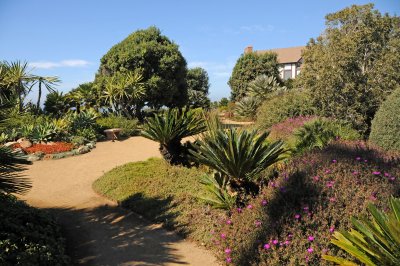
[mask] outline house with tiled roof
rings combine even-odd
[[[251,53],[253,52],[257,54],[262,54],[268,52],[272,52],[276,53],[278,58],[280,75],[283,80],[286,80],[290,78],[295,79],[299,74],[301,69],[302,59],[302,50],[306,47],[304,46],[291,47],[285,48],[281,48],[266,50],[261,50],[253,51],[253,46],[249,46],[245,48],[244,53]]]

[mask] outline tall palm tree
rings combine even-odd
[[[35,78],[35,83],[33,84],[37,83],[38,85],[38,97],[36,107],[37,111],[39,111],[42,92],[42,86],[43,84],[48,91],[49,92],[54,92],[55,90],[54,86],[61,82],[59,78],[55,76],[43,77],[45,76],[33,76],[34,80]]]
[[[10,89],[17,94],[18,99],[19,103],[19,111],[22,112],[23,110],[23,100],[26,95],[31,89],[33,84],[34,84],[35,78],[34,76],[30,74],[31,69],[28,69],[28,62],[15,61],[10,63],[5,61],[6,69],[6,73],[4,81],[6,87]]]

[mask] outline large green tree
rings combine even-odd
[[[310,89],[314,104],[322,115],[335,117],[348,120],[362,133],[366,136],[369,130],[371,121],[379,105],[400,81],[400,18],[395,16],[383,15],[371,4],[358,6],[354,5],[326,16],[326,23],[327,27],[324,33],[315,40],[311,39],[303,54],[304,63],[302,67],[302,72],[298,81],[300,85]]]
[[[242,54],[240,58],[238,59],[234,68],[231,76],[228,83],[231,89],[231,100],[238,101],[246,95],[249,83],[254,80],[257,76],[261,75],[265,75],[274,77],[278,80],[279,84],[281,81],[278,68],[277,54],[268,52],[260,54],[255,52],[249,53]]]
[[[101,59],[101,64],[96,79],[96,83],[104,84],[102,78],[112,76],[119,72],[133,71],[141,75],[146,88],[146,94],[141,101],[137,103],[137,110],[146,105],[155,108],[159,108],[163,106],[174,107],[179,107],[184,106],[187,102],[187,88],[186,84],[187,64],[179,49],[178,45],[173,42],[163,35],[159,29],[155,27],[149,27],[149,29],[139,30],[133,33],[121,42],[112,47]]]
[[[187,75],[187,79],[186,79],[188,91],[188,101],[189,105],[195,108],[199,107],[206,108],[210,108],[210,101],[208,97],[209,87],[210,87],[208,74],[206,70],[200,67],[196,67],[188,70]]]

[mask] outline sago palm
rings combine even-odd
[[[195,144],[195,149],[190,151],[191,153],[199,163],[206,165],[229,178],[229,182],[234,190],[240,190],[244,189],[248,191],[255,189],[254,185],[258,174],[264,169],[281,160],[282,156],[285,152],[283,146],[283,142],[279,141],[272,143],[267,142],[268,133],[264,133],[260,134],[256,131],[250,131],[230,128],[226,130],[220,128],[212,134],[206,135]]]
[[[142,134],[144,137],[160,143],[159,149],[165,160],[172,164],[184,163],[184,150],[181,141],[183,138],[195,135],[203,132],[206,128],[203,120],[201,116],[192,110],[188,109],[178,110],[180,109],[169,109],[163,114],[157,114],[153,117],[148,118],[143,127]]]
[[[13,193],[22,194],[26,192],[31,188],[29,180],[21,176],[20,172],[24,170],[23,164],[29,164],[25,157],[19,153],[13,151],[9,148],[4,146],[0,146],[0,193]]]
[[[369,204],[368,210],[372,217],[371,219],[366,218],[358,219],[352,218],[352,223],[354,227],[350,232],[335,232],[331,241],[335,245],[342,249],[352,256],[360,262],[368,266],[395,266],[400,265],[400,198],[391,197],[390,202],[391,211],[387,213],[380,212],[373,204]],[[327,255],[322,255],[323,259],[334,262],[340,265],[358,265],[358,264],[340,257],[336,257]]]

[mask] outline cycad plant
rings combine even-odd
[[[275,93],[281,92],[286,90],[286,87],[280,85],[276,78],[272,76],[269,77],[265,75],[259,75],[261,76],[257,76],[254,80],[249,83],[248,87],[248,91],[247,95],[251,97],[253,97],[259,100],[260,102],[265,100]]]
[[[267,142],[268,132],[260,134],[256,130],[251,131],[229,128],[231,129],[218,129],[211,134],[207,134],[195,144],[195,149],[190,152],[199,163],[206,165],[213,169],[222,175],[227,177],[231,191],[248,194],[249,193],[258,193],[258,175],[261,171],[282,159],[282,155],[286,152],[283,146],[283,142],[279,141],[272,143]]]
[[[26,169],[22,166],[29,163],[22,154],[11,150],[10,148],[4,146],[0,146],[0,193],[13,193],[22,194],[28,191],[31,186],[29,180],[21,176],[20,172]]]
[[[332,140],[336,137],[335,133],[332,129],[328,121],[324,119],[316,119],[311,121],[304,124],[301,128],[297,130],[294,134],[297,140],[296,143],[296,151],[301,152],[308,150],[316,148],[322,149],[324,147]]]
[[[200,115],[194,111],[186,108],[181,110],[173,108],[175,109],[169,109],[163,114],[157,114],[153,117],[149,117],[143,127],[141,135],[149,139],[160,143],[159,149],[165,160],[172,164],[187,164],[185,153],[186,149],[181,143],[181,140],[186,137],[192,136],[201,133],[206,129],[204,121]]]
[[[390,202],[390,212],[384,213],[378,210],[373,204],[369,204],[368,210],[372,217],[372,220],[365,217],[360,219],[352,218],[352,223],[354,227],[350,232],[335,232],[331,241],[335,245],[342,249],[352,256],[358,261],[368,266],[395,266],[400,265],[400,198],[391,197]],[[326,260],[334,262],[340,265],[357,265],[359,264],[340,257],[325,255],[321,256]]]
[[[234,113],[235,111],[235,115],[248,118],[253,119],[255,118],[257,111],[258,106],[259,108],[260,102],[257,98],[249,96],[242,98],[239,102],[236,103]]]

